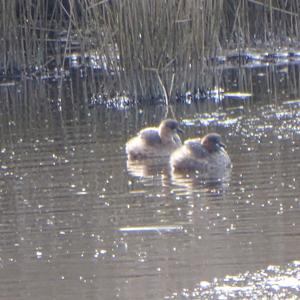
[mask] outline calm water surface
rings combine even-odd
[[[219,178],[203,176],[185,177],[173,176],[168,165],[160,161],[153,161],[147,164],[128,164],[124,151],[124,143],[143,126],[157,124],[166,114],[164,106],[120,108],[89,107],[90,90],[83,88],[75,89],[66,81],[63,95],[52,84],[31,82],[0,88],[1,102],[0,114],[1,156],[0,195],[0,299],[227,299],[231,297],[249,299],[275,296],[279,299],[296,299],[300,294],[300,188],[299,184],[300,166],[300,103],[298,78],[292,81],[287,77],[294,69],[268,74],[264,69],[256,71],[256,82],[245,86],[240,80],[231,82],[231,91],[248,91],[254,96],[243,100],[231,97],[215,102],[175,105],[172,109],[185,131],[183,138],[201,135],[214,130],[222,134],[233,163],[233,169]]]

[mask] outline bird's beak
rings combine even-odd
[[[226,149],[226,145],[224,143],[220,142],[219,144],[218,142],[219,148],[221,148]]]
[[[179,127],[175,130],[177,130],[177,132],[183,134],[185,132],[180,128]]]

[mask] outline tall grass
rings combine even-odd
[[[300,2],[296,0],[225,0],[75,0],[12,0],[1,2],[0,13],[0,32],[1,36],[0,45],[0,69],[2,77],[43,72],[54,68],[58,69],[63,68],[67,55],[75,51],[83,56],[90,52],[97,53],[109,76],[117,82],[118,87],[136,99],[163,98],[168,101],[172,101],[176,95],[184,93],[188,90],[195,91],[212,87],[216,82],[214,62],[208,58],[221,54],[228,48],[292,46],[299,38],[299,22]]]

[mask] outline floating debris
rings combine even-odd
[[[244,52],[240,52],[236,51],[238,52],[233,52],[228,54],[227,59],[229,61],[241,63],[245,63],[249,62],[262,60],[263,56],[261,54],[253,52],[249,52],[245,51]]]
[[[124,95],[118,95],[114,97],[110,98],[104,95],[93,96],[89,104],[90,108],[97,106],[103,106],[107,108],[122,110],[126,109],[133,105],[134,105],[134,100]]]
[[[123,227],[119,228],[119,231],[122,232],[166,232],[177,231],[181,231],[183,230],[183,226],[179,225],[167,225],[165,226],[159,225],[155,226],[137,226]]]
[[[294,106],[299,106],[300,104],[300,99],[295,99],[297,100],[293,100],[285,101],[282,103],[283,105]]]
[[[278,60],[279,59],[286,59],[290,56],[289,52],[276,52],[274,53],[267,53],[264,55],[264,59]]]
[[[290,57],[296,57],[296,58],[300,57],[300,51],[290,51],[289,54]]]
[[[214,56],[216,57],[212,57],[208,60],[213,64],[219,65],[221,64],[225,64],[226,62],[226,57],[224,56]]]
[[[16,84],[16,82],[14,81],[10,81],[6,82],[0,82],[0,87],[4,87],[15,86]]]
[[[214,100],[215,102],[219,102],[223,100],[224,98],[224,90],[221,88],[217,88],[210,90],[208,93],[208,98]]]
[[[252,95],[251,93],[235,92],[227,92],[223,94],[224,98],[229,98],[237,100],[245,100],[253,96]]]
[[[220,120],[218,123],[219,126],[228,127],[230,127],[238,123],[241,120],[238,118],[227,118],[224,120]]]
[[[183,94],[178,93],[176,96],[176,100],[179,102],[182,102],[188,104],[192,104],[190,103],[208,99],[209,97],[206,90],[198,88],[192,91],[190,90],[188,90]]]

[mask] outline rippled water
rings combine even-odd
[[[0,114],[1,156],[0,195],[0,299],[208,299],[235,297],[254,299],[259,297],[296,298],[300,293],[299,257],[300,249],[299,195],[300,155],[300,108],[298,79],[290,80],[296,69],[292,69],[267,73],[265,69],[257,69],[255,82],[244,81],[253,70],[243,71],[230,84],[230,94],[236,91],[251,93],[254,97],[247,98],[225,97],[222,101],[181,104],[172,107],[173,113],[180,121],[185,131],[183,139],[216,130],[222,134],[233,163],[233,169],[218,179],[206,176],[181,177],[171,174],[168,164],[160,161],[152,161],[147,164],[128,163],[124,151],[124,143],[142,127],[158,123],[167,113],[163,106],[107,108],[102,106],[90,107],[88,100],[92,97],[90,90],[82,86],[77,90],[66,81],[63,95],[55,86],[44,83],[29,82],[0,88],[1,102]]]

